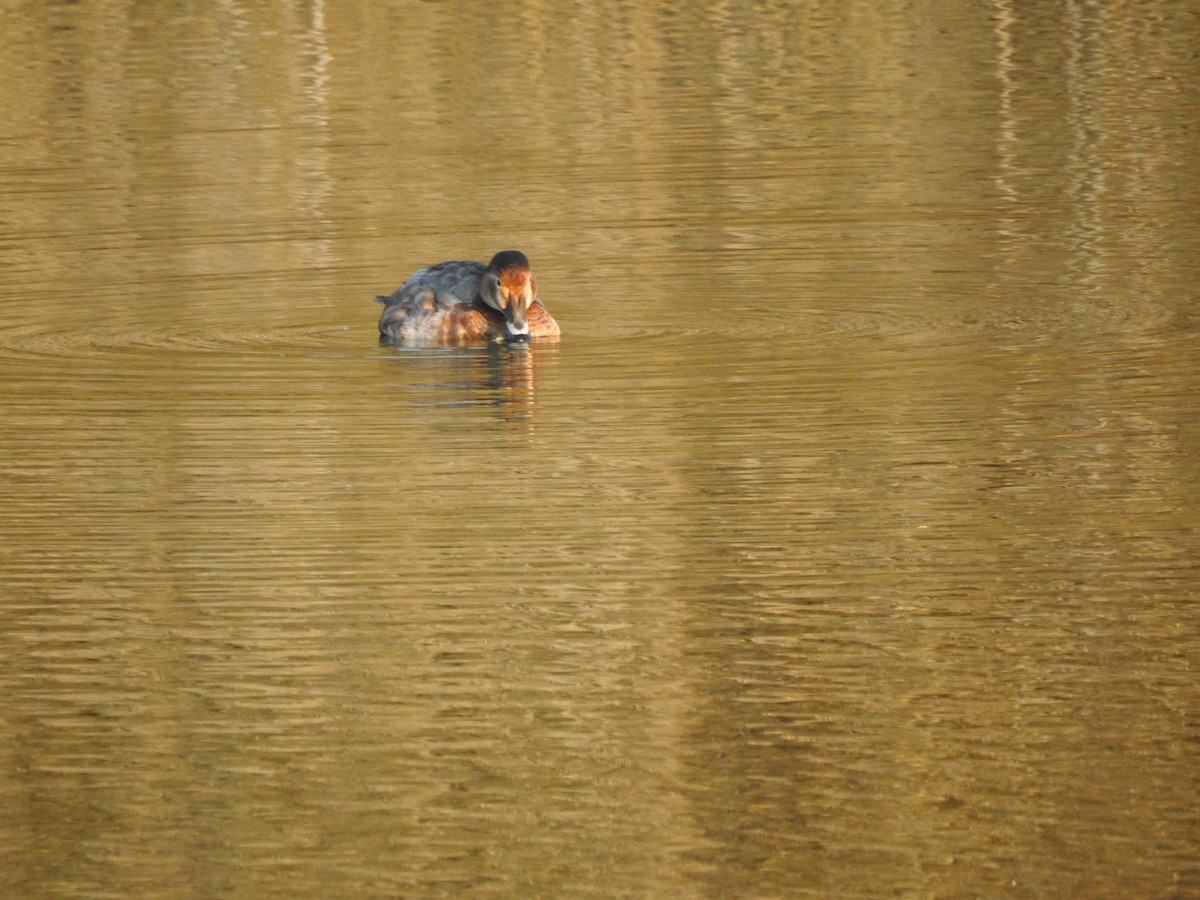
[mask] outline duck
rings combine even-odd
[[[487,265],[473,261],[449,261],[419,268],[395,293],[375,297],[385,305],[378,324],[383,341],[404,344],[436,344],[457,345],[485,341],[527,343],[533,338],[558,337],[561,329],[539,298],[537,282],[525,253],[515,250],[505,250],[495,254]]]

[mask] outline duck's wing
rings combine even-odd
[[[378,301],[388,306],[398,305],[412,309],[446,307],[473,303],[479,296],[481,279],[486,268],[482,263],[467,261],[449,261],[419,269],[395,292],[388,296],[377,297]]]

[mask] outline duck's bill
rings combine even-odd
[[[505,309],[505,322],[508,340],[513,341],[529,341],[530,335],[526,306],[518,302],[510,302]]]

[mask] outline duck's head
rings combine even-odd
[[[527,315],[530,306],[537,297],[537,283],[526,256],[519,251],[507,250],[496,254],[489,263],[481,284],[481,296],[488,305],[504,314],[507,336],[510,341],[529,341],[530,335]]]

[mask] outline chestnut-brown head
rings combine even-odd
[[[481,295],[487,305],[504,313],[507,338],[513,341],[528,341],[530,337],[528,318],[529,308],[537,298],[537,281],[523,252],[507,250],[496,254],[489,264],[481,282]]]

